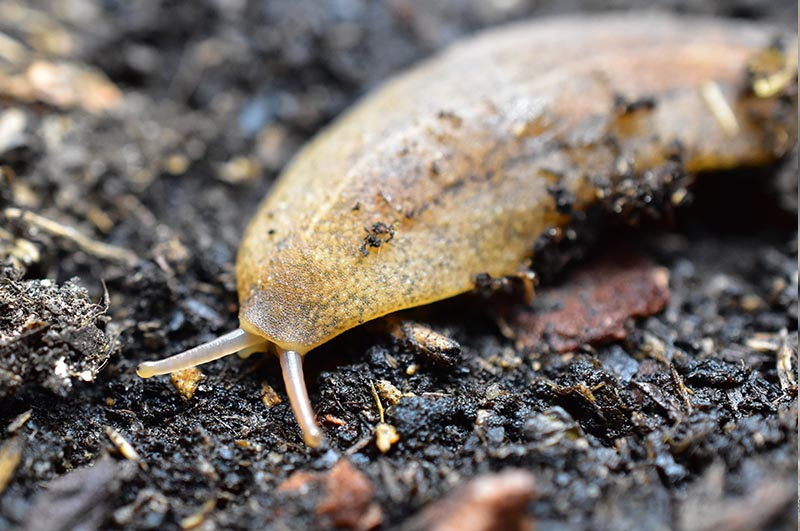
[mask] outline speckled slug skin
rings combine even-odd
[[[307,145],[283,173],[247,229],[237,259],[241,327],[287,350],[305,353],[354,326],[395,311],[447,298],[473,289],[475,274],[510,275],[531,255],[533,243],[544,229],[565,224],[570,218],[558,212],[548,188],[554,185],[575,195],[574,209],[584,209],[599,197],[598,178],[608,183],[633,175],[635,179],[677,160],[687,172],[769,163],[784,154],[796,139],[796,98],[792,89],[765,98],[754,95],[747,64],[781,35],[777,29],[738,22],[648,15],[612,15],[602,17],[543,19],[492,30],[460,43],[376,89]],[[797,48],[795,35],[784,35],[788,49]]]

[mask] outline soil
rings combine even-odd
[[[461,353],[441,364],[377,328],[354,329],[310,354],[305,367],[311,398],[329,440],[315,451],[304,446],[284,392],[277,360],[265,355],[226,358],[176,378],[139,379],[135,365],[183,350],[237,327],[234,258],[244,226],[281,168],[309,137],[380,81],[468,32],[522,17],[658,5],[658,9],[754,19],[794,28],[796,2],[718,1],[450,1],[316,2],[311,0],[158,2],[0,0],[0,410],[0,529],[308,529],[312,528],[491,529],[797,529],[797,153],[776,166],[699,176],[685,207],[581,228],[573,248],[542,244],[543,261],[535,267],[543,296],[526,307],[522,286],[496,287],[410,312],[409,317],[460,343]],[[575,299],[600,301],[614,320],[609,326]]]

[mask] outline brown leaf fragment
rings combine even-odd
[[[652,315],[663,309],[669,300],[669,273],[667,269],[656,265],[645,258],[618,251],[614,251],[579,268],[561,285],[539,289],[533,309],[524,309],[504,318],[517,333],[518,346],[522,348],[542,348],[559,353],[571,351],[583,344],[599,344],[624,339],[626,335],[625,325],[626,319]]]
[[[383,517],[381,507],[373,501],[375,489],[371,481],[346,459],[342,459],[326,473],[312,473],[301,471],[295,472],[277,488],[278,492],[296,492],[302,495],[309,493],[313,487],[322,486],[324,494],[315,511],[321,527],[331,527],[365,531],[376,527],[381,524]]]
[[[534,521],[526,514],[526,506],[535,498],[535,483],[531,473],[523,470],[509,469],[498,473],[481,476],[458,488],[443,498],[427,507],[407,524],[400,528],[404,531],[428,530],[433,531],[521,531],[534,529]]]
[[[683,413],[681,409],[681,405],[677,398],[670,393],[666,392],[659,386],[651,383],[644,382],[632,381],[631,384],[637,388],[664,412],[672,422],[677,422],[683,418]]]
[[[311,487],[317,484],[320,480],[320,475],[318,474],[302,471],[297,471],[293,473],[277,487],[276,492],[296,492],[302,494],[307,493]]]
[[[338,462],[325,477],[324,481],[327,494],[317,507],[316,513],[318,517],[329,519],[334,526],[357,530],[365,530],[374,528],[382,522],[382,512],[379,506],[373,502],[374,488],[370,480],[347,460],[343,459]]]

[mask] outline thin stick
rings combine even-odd
[[[89,237],[72,227],[37,214],[14,207],[9,207],[2,212],[7,219],[18,219],[30,225],[55,236],[64,238],[73,242],[84,251],[99,258],[134,264],[138,261],[138,255],[127,249],[97,241]]]

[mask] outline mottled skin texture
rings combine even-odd
[[[677,157],[687,172],[769,162],[784,153],[796,137],[796,100],[755,98],[748,90],[745,64],[778,35],[772,30],[731,22],[616,15],[589,19],[555,19],[530,22],[488,32],[464,42],[380,87],[311,142],[284,172],[248,227],[240,248],[237,265],[241,328],[262,336],[279,347],[304,353],[346,330],[387,313],[447,298],[473,289],[476,274],[513,275],[543,230],[569,220],[557,211],[547,187],[556,184],[575,193],[577,208],[584,208],[597,198],[596,177],[612,183],[627,175],[642,175]],[[701,84],[716,81],[739,120],[739,133],[726,134],[699,93]],[[628,113],[619,108],[619,96],[629,102],[650,98],[655,104]]]

